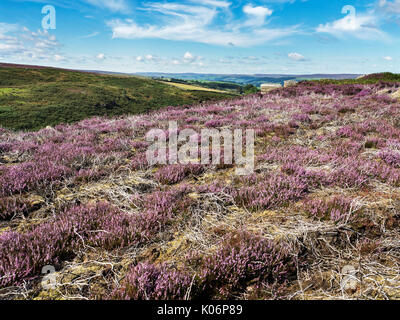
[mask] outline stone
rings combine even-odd
[[[273,90],[280,88],[282,88],[282,86],[281,84],[271,83],[263,83],[265,84],[261,84],[261,91],[262,93],[266,93]]]
[[[295,80],[286,80],[288,81],[284,81],[284,87],[291,87],[297,85],[298,82]]]

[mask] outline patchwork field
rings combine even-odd
[[[279,89],[264,95],[246,96],[224,101],[163,109],[149,114],[128,116],[113,119],[93,118],[70,125],[64,124],[34,132],[15,132],[0,128],[0,299],[328,299],[400,299],[400,103],[395,94],[400,87],[395,81],[370,84],[327,84],[306,82],[290,88]],[[249,176],[235,176],[235,165],[181,165],[149,166],[144,155],[149,145],[143,137],[152,128],[167,130],[169,121],[177,121],[181,129],[223,128],[256,129],[256,166],[254,174]],[[42,287],[42,268],[48,264],[56,268],[54,288]],[[26,94],[23,86],[17,88],[17,94]]]
[[[228,93],[225,91],[215,89],[213,89],[197,86],[180,83],[168,82],[160,81],[163,83],[182,89],[186,90],[205,91],[211,92]]]

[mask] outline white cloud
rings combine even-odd
[[[296,52],[292,52],[294,53],[289,53],[288,56],[291,60],[298,61],[304,61],[306,60],[304,56]]]
[[[396,15],[400,14],[400,0],[388,1],[384,0],[380,0],[378,3],[378,8],[390,15]]]
[[[104,53],[100,53],[95,57],[100,60],[104,60],[106,58]]]
[[[251,5],[247,5],[243,7],[243,12],[245,13],[249,16],[249,20],[245,24],[248,25],[261,26],[265,24],[265,21],[267,17],[272,15],[273,11],[269,9],[266,7],[258,6],[254,7]]]
[[[159,58],[151,54],[147,54],[145,55],[141,55],[136,57],[136,61],[139,62],[148,63],[152,62],[156,62],[160,59]]]
[[[386,56],[382,58],[385,60],[388,61],[393,61],[393,58],[390,56]]]
[[[189,61],[193,61],[195,58],[190,52],[186,52],[184,55],[184,60]]]
[[[350,36],[366,40],[387,40],[388,36],[382,31],[377,27],[378,21],[377,17],[373,13],[363,14],[365,15],[357,14],[354,16],[348,15],[341,19],[331,22],[324,24],[319,25],[316,31],[319,33],[327,33],[339,38],[342,37]]]
[[[153,21],[157,21],[159,23],[149,24],[141,24],[131,19],[120,20],[116,19],[107,22],[113,33],[113,38],[134,39],[161,39],[179,41],[187,41],[226,46],[249,46],[258,45],[276,39],[294,34],[298,32],[298,26],[283,28],[271,29],[264,27],[266,17],[272,14],[272,11],[264,7],[254,7],[248,4],[242,8],[248,17],[243,21],[238,21],[232,20],[233,13],[230,9],[230,3],[223,1],[217,1],[209,0],[199,2],[191,1],[191,4],[167,3],[151,3],[145,4],[141,11],[151,15]],[[220,21],[226,21],[222,25]],[[217,19],[219,23],[216,24]]]
[[[57,54],[55,54],[54,57],[53,57],[56,62],[59,62],[64,60],[66,59],[62,56]]]
[[[48,31],[39,30],[35,32],[30,31],[28,28],[14,24],[0,23],[0,58],[16,62],[27,62],[49,60],[53,60],[56,54],[57,55],[60,48],[60,44],[54,35],[51,35]]]

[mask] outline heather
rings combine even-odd
[[[73,299],[348,299],[399,299],[398,257],[400,194],[400,102],[392,95],[398,88],[396,82],[376,82],[370,83],[303,82],[293,87],[275,90],[265,95],[255,94],[223,101],[163,108],[153,113],[112,118],[93,117],[74,124],[61,124],[34,132],[17,132],[0,128],[0,298]],[[149,130],[158,129],[168,134],[169,121],[177,121],[179,130],[192,129],[200,135],[201,129],[255,129],[255,169],[252,175],[239,176],[234,173],[239,164],[148,164],[145,153],[151,143],[144,138]],[[54,264],[57,271],[57,287],[52,291],[40,286],[41,267]],[[356,267],[356,286],[344,288],[342,269],[349,265]],[[225,158],[223,147],[219,158]]]
[[[194,299],[231,299],[242,292],[249,283],[253,283],[258,289],[264,286],[270,288],[275,294],[279,294],[280,287],[296,275],[296,260],[289,255],[288,249],[281,245],[259,236],[251,234],[245,231],[241,231],[223,239],[219,250],[211,255],[203,257],[197,256],[198,252],[192,252],[187,260],[198,270],[198,274],[185,270],[180,270],[175,267],[164,264],[157,265],[140,263],[135,266],[131,267],[121,286],[112,293],[111,298],[141,300],[180,300],[189,298]]]
[[[2,275],[1,286],[20,283],[24,279],[28,279],[36,274],[45,265],[57,265],[69,256],[73,256],[75,250],[85,246],[93,246],[105,248],[111,248],[120,247],[129,243],[135,238],[133,220],[126,215],[110,208],[105,202],[86,207],[80,206],[71,208],[58,216],[54,221],[47,221],[25,232],[6,231],[0,235],[0,269]]]
[[[138,265],[131,268],[123,283],[122,287],[114,291],[111,297],[114,299],[125,300],[182,300],[185,296],[191,284],[191,279],[190,275],[180,272],[166,265],[156,265],[139,263]]]
[[[231,235],[224,240],[220,248],[215,254],[206,257],[201,261],[202,270],[197,281],[198,281],[196,294],[202,299],[206,298],[231,299],[240,294],[250,283],[257,289],[264,287],[270,288],[274,291],[284,282],[296,277],[296,261],[285,246],[271,241],[257,235],[252,235],[245,231],[241,231],[236,234]]]

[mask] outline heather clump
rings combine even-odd
[[[165,166],[159,169],[156,173],[154,177],[159,183],[170,185],[175,184],[184,180],[187,176],[192,175],[196,176],[204,172],[204,166],[197,164],[188,164],[186,165],[179,164],[173,165]]]
[[[71,174],[71,170],[63,165],[58,165],[48,161],[44,162],[27,162],[5,168],[0,177],[0,195],[4,196],[31,190],[36,188],[40,188],[50,184],[55,184],[67,176]]]
[[[289,249],[283,244],[276,243],[257,235],[242,231],[237,233],[226,236],[217,252],[203,258],[200,263],[202,269],[197,279],[197,287],[193,289],[193,293],[196,298],[205,299],[235,299],[245,292],[247,287],[251,285],[257,288],[264,287],[271,287],[282,284],[296,277],[296,260],[290,253]]]
[[[385,149],[380,152],[378,156],[387,164],[394,167],[399,168],[400,168],[400,152],[398,151]]]
[[[326,199],[306,199],[303,203],[303,207],[304,211],[314,218],[322,220],[329,220],[335,223],[342,223],[350,221],[354,218],[353,216],[357,208],[354,203],[353,199],[347,197],[341,196],[336,196]]]
[[[191,284],[192,278],[189,274],[179,271],[165,264],[157,265],[146,263],[139,263],[138,265],[131,267],[121,285],[119,288],[114,290],[110,297],[111,299],[126,300],[183,300],[189,289]]]
[[[0,198],[0,220],[8,220],[18,216],[27,214],[30,211],[34,209],[35,205],[32,205],[32,201],[31,201],[20,196],[14,196],[10,197],[6,197]]]
[[[191,199],[185,196],[190,192],[191,189],[185,186],[181,186],[181,187],[167,191],[155,191],[146,195],[137,195],[132,198],[132,203],[141,209],[135,220],[135,226],[137,231],[140,236],[140,242],[146,241],[148,239],[155,238],[158,234],[166,229],[178,215],[183,216],[192,201]]]
[[[253,185],[246,186],[233,190],[233,196],[236,203],[252,210],[264,210],[283,205],[287,205],[289,201],[294,201],[302,198],[308,191],[308,186],[303,178],[294,175],[277,174],[275,175],[268,176],[262,179],[257,179]]]
[[[64,212],[55,218],[38,225],[23,233],[12,231],[8,231],[0,235],[0,272],[3,276],[0,280],[0,286],[3,287],[19,283],[26,278],[30,278],[40,274],[40,269],[46,265],[53,265],[58,266],[65,260],[74,256],[74,251],[88,246],[109,249],[125,246],[134,241],[136,236],[134,220],[129,216],[111,207],[106,203],[99,203],[94,205],[74,207]]]

